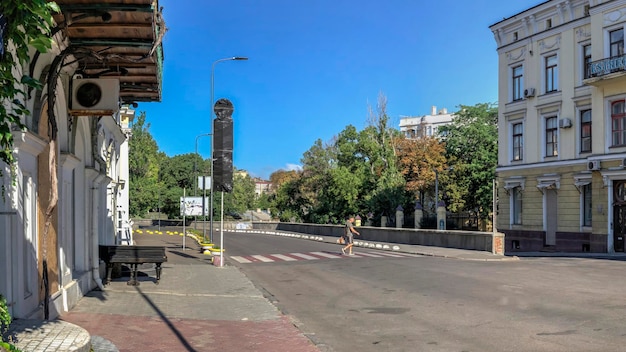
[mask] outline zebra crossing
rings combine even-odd
[[[378,251],[374,252],[369,251],[365,252],[356,250],[352,256],[344,255],[340,253],[327,251],[313,251],[315,252],[299,253],[299,252],[279,254],[250,255],[240,256],[229,256],[229,258],[241,264],[260,263],[285,262],[311,260],[352,258],[392,258],[415,257],[415,255],[407,253]]]

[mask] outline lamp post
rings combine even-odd
[[[195,141],[195,151],[196,159],[194,159],[194,178],[195,178],[194,182],[196,185],[194,188],[194,196],[196,196],[196,191],[198,186],[197,181],[198,183],[197,171],[196,160],[198,156],[198,138],[206,136],[212,136],[211,133],[199,134],[201,135],[196,136]],[[203,174],[203,193],[202,212],[205,217],[205,204],[204,204],[206,197],[206,179]],[[203,241],[206,242],[206,217],[203,220]],[[211,149],[211,154],[213,152]],[[196,223],[194,221],[194,226]],[[212,155],[211,158],[212,160]],[[197,216],[196,219],[197,221]]]
[[[210,102],[210,114],[211,134],[214,133],[213,129],[214,111],[213,107],[214,103],[214,75],[215,67],[219,62],[228,61],[244,61],[249,59],[247,57],[243,57],[235,56],[236,57],[231,57],[219,59],[213,62],[211,67],[211,71]],[[210,201],[210,215],[210,241],[213,242],[213,178],[214,180],[213,173],[213,155],[214,145],[213,138],[211,138],[211,166]]]

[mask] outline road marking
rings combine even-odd
[[[298,259],[290,257],[285,255],[279,254],[271,254],[271,256],[285,261],[297,261]]]
[[[252,255],[253,258],[257,259],[262,262],[274,262],[274,260],[261,255]]]
[[[375,254],[364,252],[355,252],[354,255],[357,256],[364,256],[377,258],[381,258],[384,256]]]
[[[291,255],[305,259],[310,260],[314,260],[319,259],[319,258],[305,254],[301,253],[290,253],[290,255]]]
[[[334,259],[341,258],[341,255],[337,254],[333,254],[324,252],[311,252],[311,254],[317,255],[326,258]]]
[[[243,257],[239,256],[231,256],[230,258],[240,263],[244,263],[244,264],[248,263],[252,263],[253,262]]]

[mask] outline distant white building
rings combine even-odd
[[[447,109],[443,108],[437,112],[437,106],[432,106],[430,115],[426,115],[417,117],[413,116],[402,117],[400,120],[400,131],[408,138],[413,139],[431,136],[436,136],[439,128],[442,126],[450,124],[453,120],[453,114],[448,113]]]

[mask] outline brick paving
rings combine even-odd
[[[236,267],[227,266],[220,268],[210,264],[210,257],[201,253],[198,244],[186,238],[186,250],[182,250],[182,237],[177,235],[145,235],[134,235],[138,245],[162,245],[167,248],[168,262],[164,263],[160,285],[155,283],[155,274],[151,264],[140,267],[139,286],[126,286],[127,276],[115,279],[102,291],[92,291],[79,301],[75,308],[61,316],[61,320],[80,326],[91,334],[109,342],[119,351],[230,351],[315,352],[320,351],[295,325],[288,317],[280,313]],[[104,342],[94,346],[95,352],[107,352],[116,350],[106,349]]]

